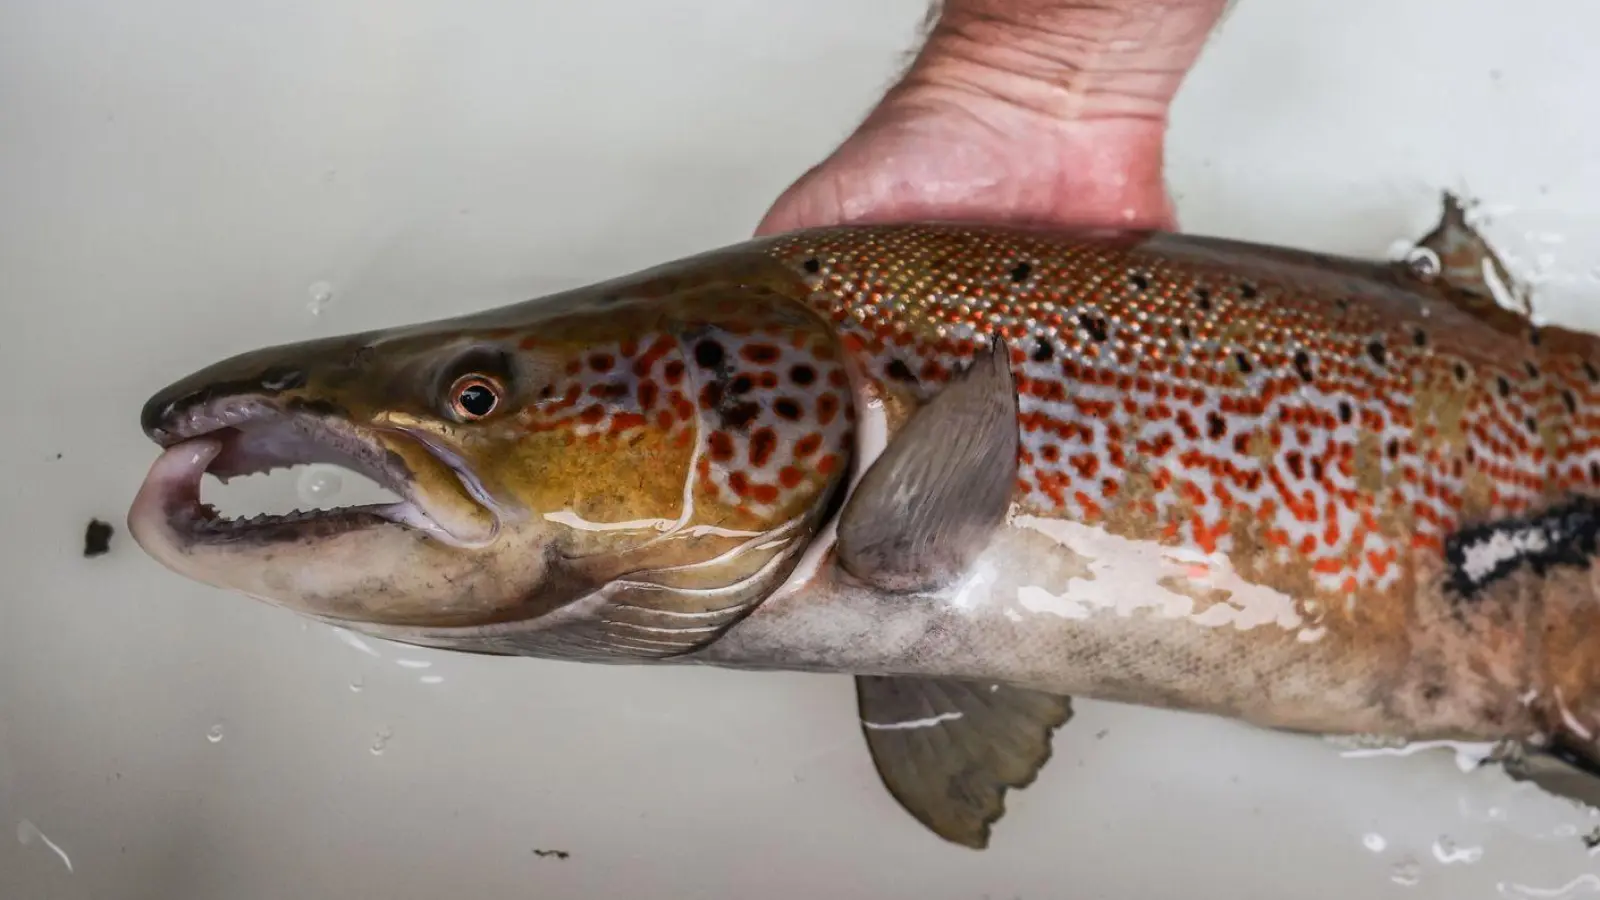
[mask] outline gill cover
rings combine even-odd
[[[461,650],[606,661],[672,657],[711,642],[783,581],[840,494],[850,463],[854,414],[842,356],[827,325],[800,302],[806,290],[782,267],[735,257],[710,266],[695,258],[614,281],[477,314],[410,327],[254,351],[192,375],[151,399],[144,423],[153,436],[197,407],[240,400],[281,411],[311,437],[331,429],[380,449],[420,512],[439,511],[477,540],[453,540],[424,522],[386,523],[261,543],[244,537],[219,544],[192,541],[163,560],[186,574],[382,638]],[[263,580],[268,568],[287,576]]]

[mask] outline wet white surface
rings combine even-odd
[[[0,225],[4,611],[0,652],[0,898],[73,898],[474,897],[616,897],[1231,898],[1600,898],[1600,862],[1580,841],[1600,819],[1486,771],[1463,775],[1449,749],[1347,759],[1339,746],[1200,718],[1082,702],[1040,781],[1014,798],[987,853],[941,845],[901,812],[876,783],[845,677],[627,668],[467,658],[362,640],[171,576],[129,542],[120,521],[154,452],[136,428],[141,401],[176,375],[248,347],[470,311],[597,279],[743,237],[786,182],[833,146],[894,72],[923,9],[923,0],[725,0],[692,4],[367,0],[219,4],[188,0],[15,0],[0,7]],[[1600,125],[1593,114],[1600,8],[1582,0],[1257,0],[1239,5],[1179,101],[1170,164],[1186,228],[1373,255],[1431,225],[1440,186],[1461,186],[1489,203],[1492,234],[1541,285],[1540,313],[1566,323],[1600,327]],[[83,526],[93,516],[119,525],[108,556],[82,558]]]

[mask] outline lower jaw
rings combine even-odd
[[[239,520],[223,518],[199,499],[199,485],[207,467],[224,448],[220,440],[202,437],[171,446],[154,462],[130,509],[127,522],[132,537],[146,552],[172,567],[177,558],[202,547],[241,544],[270,544],[327,537],[382,526],[413,527],[420,523],[419,531],[440,531],[408,502],[292,514],[285,516],[262,516]]]

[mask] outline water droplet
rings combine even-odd
[[[381,755],[385,752],[388,742],[394,736],[390,728],[384,727],[377,732],[369,748],[369,752],[375,756]]]
[[[338,494],[343,485],[342,477],[337,469],[329,466],[312,466],[302,473],[298,482],[298,494],[301,501],[314,506],[326,505]]]
[[[1415,859],[1408,857],[1392,866],[1390,880],[1396,884],[1409,887],[1419,884],[1421,880],[1421,866]]]
[[[1435,858],[1443,864],[1462,863],[1470,864],[1478,862],[1483,857],[1483,847],[1461,847],[1454,840],[1447,836],[1441,836],[1434,843],[1432,849]]]
[[[364,688],[364,681],[361,677],[357,677],[349,683],[349,689],[355,693],[360,693]]]
[[[1429,248],[1423,247],[1413,247],[1405,256],[1404,261],[1415,277],[1423,279],[1431,279],[1436,277],[1442,272],[1442,261],[1436,252]]]
[[[1382,835],[1375,833],[1368,833],[1362,839],[1363,845],[1369,850],[1376,853],[1385,850],[1387,846],[1387,841]]]
[[[324,309],[332,299],[334,294],[333,286],[325,281],[318,281],[311,284],[307,290],[310,299],[307,305],[308,310],[314,315],[320,315]]]
[[[214,744],[222,741],[225,733],[224,727],[220,722],[211,726],[206,733],[206,737],[209,742]]]
[[[396,662],[400,667],[415,669],[423,669],[431,667],[432,662],[427,660],[407,659],[397,659]]]
[[[426,675],[420,677],[419,681],[424,684],[438,684],[442,683],[444,679],[443,676],[435,675]]]

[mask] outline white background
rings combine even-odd
[[[372,644],[370,654],[280,611],[184,581],[143,556],[120,522],[154,452],[136,426],[140,403],[172,378],[252,346],[460,313],[606,277],[744,237],[779,190],[848,131],[898,68],[924,10],[924,1],[362,0],[9,0],[0,6],[0,652],[0,897],[11,898],[524,898],[1363,898],[1600,897],[1600,863],[1577,839],[1600,820],[1485,772],[1462,776],[1448,752],[1349,760],[1333,745],[1210,720],[1082,702],[1040,781],[1013,799],[987,853],[939,844],[880,789],[857,730],[847,677],[622,668],[471,658]],[[1490,230],[1524,272],[1544,279],[1540,309],[1561,322],[1600,325],[1600,158],[1598,6],[1587,0],[1247,0],[1236,9],[1181,95],[1171,139],[1171,174],[1185,228],[1374,255],[1430,226],[1440,186],[1463,186],[1498,212]],[[109,556],[81,557],[84,524],[95,515],[119,525]],[[320,316],[307,310],[318,282],[334,292]]]

